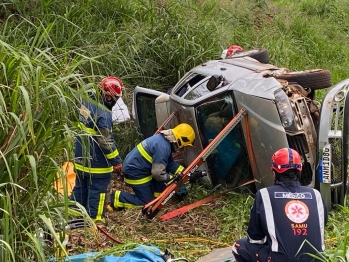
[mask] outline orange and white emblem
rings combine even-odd
[[[291,200],[293,201],[289,201],[285,206],[285,212],[287,216],[292,222],[297,223],[302,223],[306,221],[308,219],[309,215],[309,210],[307,206],[304,202],[297,200]]]

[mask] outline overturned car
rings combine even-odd
[[[268,64],[269,58],[266,49],[255,49],[247,51],[240,51],[218,59],[205,62],[186,73],[168,94],[137,86],[134,91],[133,112],[141,133],[146,137],[153,135],[157,129],[172,113],[176,112],[174,119],[168,123],[167,129],[184,122],[190,124],[196,132],[196,139],[193,147],[186,147],[177,160],[188,166],[239,111],[243,110],[247,114],[220,143],[200,167],[208,175],[201,180],[213,186],[220,184],[228,188],[233,188],[249,180],[254,179],[253,191],[274,184],[270,163],[271,155],[280,148],[289,147],[298,151],[302,157],[303,167],[300,184],[307,186],[317,188],[321,193],[329,209],[334,204],[344,204],[348,164],[348,151],[349,121],[345,121],[349,116],[348,96],[349,78],[330,88],[320,103],[315,100],[315,90],[331,87],[331,71],[319,69],[295,72]]]

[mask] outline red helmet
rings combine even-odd
[[[103,78],[101,82],[101,85],[104,91],[105,96],[106,95],[115,96],[122,96],[122,92],[124,88],[123,85],[122,81],[116,77],[112,76],[108,76],[108,77]]]
[[[235,52],[239,52],[243,51],[243,48],[239,46],[235,45],[230,46],[227,50],[226,57],[228,57],[235,53]]]
[[[298,152],[290,148],[282,148],[274,153],[271,160],[271,166],[272,170],[274,170],[278,173],[282,173],[289,169],[296,169],[300,171],[302,171],[302,161],[300,156]]]

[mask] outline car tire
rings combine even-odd
[[[280,79],[286,80],[289,82],[295,82],[305,88],[309,88],[312,90],[316,90],[326,88],[331,86],[332,84],[331,72],[328,70],[316,69],[312,69],[314,70],[299,71],[295,72],[291,72],[275,76],[275,78]]]
[[[239,52],[236,53],[230,56],[228,59],[233,58],[243,57],[247,56],[255,59],[261,63],[268,63],[269,61],[269,55],[267,50],[265,49],[250,49],[250,50]]]

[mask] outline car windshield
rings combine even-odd
[[[192,87],[189,86],[188,88],[189,92],[185,95],[185,99],[190,100],[194,100],[210,92],[206,86],[209,78],[209,76],[201,81],[196,85]]]
[[[201,75],[199,74],[193,73],[186,76],[185,75],[185,80],[181,86],[174,93],[178,96],[183,97],[188,100],[194,100],[208,93],[210,93],[209,89],[207,87],[207,83],[211,76]]]
[[[212,173],[211,178],[215,184],[222,184],[229,188],[234,187],[253,178],[250,162],[242,133],[241,123],[239,123],[221,142],[207,160],[209,166]],[[232,97],[229,95],[222,95],[213,98],[197,107],[196,111],[198,126],[200,131],[203,147],[207,146],[236,114],[234,103]]]

